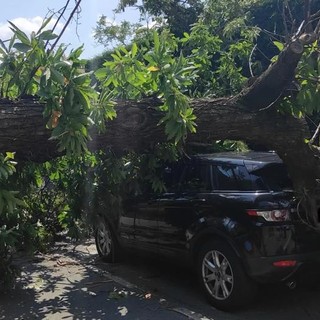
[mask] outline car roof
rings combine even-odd
[[[257,164],[264,165],[272,163],[282,163],[282,161],[279,157],[275,152],[261,152],[249,151],[247,152],[224,152],[220,153],[202,154],[198,154],[194,156],[194,158],[210,162],[213,161],[229,163],[238,164],[251,164],[255,163]]]

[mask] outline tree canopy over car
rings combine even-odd
[[[141,5],[134,1],[120,1],[119,10],[138,4],[142,13],[151,15],[156,23],[152,28],[128,25],[125,29],[109,28],[100,20],[96,29],[97,40],[117,38],[120,32],[125,40],[127,34],[131,40],[109,51],[102,66],[96,66],[93,60],[90,64],[81,58],[82,48],[75,49],[68,53],[63,45],[58,45],[59,35],[45,28],[51,19],[46,19],[39,30],[29,35],[11,23],[14,35],[9,42],[0,42],[1,63],[0,68],[0,151],[6,153],[0,159],[0,215],[5,220],[23,204],[15,192],[8,189],[8,178],[14,174],[13,152],[20,163],[27,160],[45,163],[64,154],[84,160],[92,166],[99,161],[92,158],[88,151],[107,150],[116,155],[134,157],[140,165],[148,163],[149,172],[154,172],[160,158],[176,158],[178,154],[188,152],[190,145],[211,144],[218,140],[241,140],[252,146],[276,151],[286,164],[302,208],[308,213],[306,223],[319,227],[319,182],[320,177],[319,156],[319,80],[320,64],[318,43],[320,31],[320,2],[296,0],[279,2],[275,0],[211,1],[142,1]],[[154,176],[146,174],[156,189],[164,186]],[[81,4],[78,0],[66,21],[71,19]],[[115,178],[117,166],[106,170]],[[39,187],[43,182],[43,173],[37,176]],[[82,184],[78,192],[87,190]],[[62,10],[59,20],[65,15]]]

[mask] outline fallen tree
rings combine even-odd
[[[262,144],[270,150],[275,150],[287,165],[296,189],[301,199],[307,200],[304,205],[309,207],[310,216],[314,225],[318,222],[319,192],[318,178],[320,180],[319,151],[307,144],[306,140],[312,137],[305,120],[279,113],[275,107],[280,99],[284,95],[294,76],[294,71],[302,54],[301,48],[305,43],[300,39],[305,39],[306,35],[296,39],[281,53],[277,62],[273,64],[249,87],[244,89],[239,95],[230,98],[210,99],[197,99],[190,101],[197,119],[197,133],[188,135],[185,143],[205,143],[223,139],[243,140],[247,142]],[[122,153],[128,151],[142,152],[153,147],[157,142],[163,142],[167,140],[162,126],[158,124],[163,114],[157,108],[161,102],[156,99],[146,99],[141,101],[123,101],[117,103],[117,118],[108,122],[106,132],[102,134],[92,131],[89,146],[93,150],[110,148],[116,153]],[[55,141],[49,140],[50,132],[46,127],[46,120],[43,116],[43,106],[36,101],[24,100],[12,102],[3,99],[0,103],[0,151],[14,151],[18,160],[45,161],[59,155]]]
[[[286,164],[303,208],[308,212],[309,222],[318,227],[318,217],[320,202],[319,182],[320,176],[319,155],[319,149],[311,143],[314,141],[304,118],[297,118],[290,114],[280,113],[277,107],[282,100],[289,95],[288,91],[294,79],[296,68],[303,54],[305,46],[311,44],[317,39],[320,27],[318,23],[315,29],[303,34],[301,30],[288,43],[275,62],[252,83],[241,91],[237,96],[215,99],[192,99],[190,104],[196,117],[197,133],[187,135],[184,143],[203,143],[224,139],[243,140],[250,143],[257,143],[277,152]],[[138,152],[149,150],[157,143],[167,141],[163,125],[159,125],[159,121],[163,118],[163,113],[158,108],[162,103],[159,99],[148,98],[137,101],[118,101],[116,105],[117,117],[113,120],[107,122],[105,133],[99,133],[92,127],[89,148],[93,150],[110,148],[116,153],[120,154],[130,150]],[[11,101],[4,99],[0,101],[0,152],[11,151],[16,152],[16,159],[24,161],[28,160],[42,162],[58,156],[57,140],[50,139],[51,131],[46,128],[48,121],[43,115],[44,106],[35,100],[21,100]],[[35,67],[32,66],[30,76],[34,75]],[[54,92],[48,97],[53,100]],[[312,16],[313,21],[319,16]],[[11,90],[8,83],[7,91]],[[63,78],[61,84],[65,83]]]
[[[296,119],[290,115],[278,114],[276,106],[286,94],[286,90],[290,85],[294,78],[295,69],[302,55],[305,35],[295,40],[279,55],[277,62],[273,64],[250,86],[242,90],[237,96],[217,99],[195,99],[191,101],[191,105],[197,118],[197,134],[188,134],[187,142],[210,142],[221,139],[239,139],[251,142],[258,142],[267,146],[272,149],[278,145],[277,140],[284,139],[286,145],[290,140],[290,134],[294,135],[293,140],[297,143],[297,134],[303,144],[306,139],[310,139],[310,133],[303,119]],[[15,151],[18,159],[36,161],[44,161],[58,155],[56,143],[49,140],[51,131],[46,128],[47,119],[43,117],[44,106],[35,99],[29,99],[13,101],[3,98],[0,102],[0,151]],[[117,117],[107,123],[107,132],[100,134],[93,131],[90,145],[92,149],[102,148],[112,148],[116,153],[130,150],[138,152],[151,147],[153,144],[167,140],[162,126],[158,124],[163,115],[158,109],[162,102],[157,99],[148,98],[138,101],[118,101],[116,105]]]

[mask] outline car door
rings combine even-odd
[[[165,193],[159,199],[159,229],[158,233],[159,249],[160,253],[166,255],[176,257],[184,256],[187,252],[187,243],[189,239],[188,228],[202,217],[203,212],[207,210],[207,194],[210,190],[211,183],[210,180],[210,166],[205,163],[201,164],[190,162],[185,165],[179,186],[171,187],[171,192]]]
[[[158,229],[157,212],[157,201],[150,190],[146,191],[144,187],[143,191],[136,195],[128,195],[123,203],[123,211],[120,217],[119,226],[120,232],[120,239],[121,243],[124,247],[136,249],[136,248],[142,251],[157,252],[157,238],[155,235]]]
[[[138,202],[137,197],[133,196],[126,196],[126,197],[123,201],[122,208],[119,220],[119,234],[120,242],[123,247],[135,247],[135,227],[136,209],[138,205]]]
[[[140,250],[147,251],[153,253],[157,253],[158,249],[158,243],[156,234],[158,229],[158,221],[157,217],[158,211],[158,202],[156,198],[153,193],[151,193],[143,197],[140,197],[136,203],[134,208],[135,212],[135,228],[134,234],[135,244]]]

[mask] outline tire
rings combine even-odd
[[[110,227],[109,223],[106,222],[101,220],[96,227],[95,232],[95,240],[97,251],[101,259],[106,262],[115,262],[118,251],[118,247],[112,230]]]
[[[226,311],[231,311],[252,301],[257,289],[257,285],[247,276],[239,259],[232,248],[228,244],[218,240],[206,243],[200,250],[196,267],[200,284],[211,304],[218,309]]]

